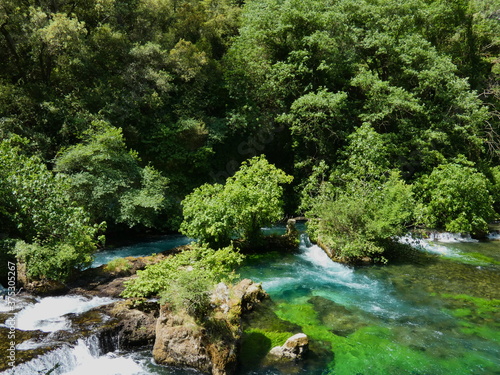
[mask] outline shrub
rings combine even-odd
[[[420,199],[419,212],[421,222],[430,228],[439,229],[444,229],[451,232],[478,234],[486,232],[488,228],[488,221],[494,217],[493,200],[489,192],[490,184],[486,177],[476,169],[463,156],[452,162],[442,164],[435,168],[430,175],[421,178],[418,185]]]
[[[179,230],[184,234],[215,247],[227,246],[233,238],[241,238],[249,243],[254,243],[259,240],[261,227],[269,225],[283,217],[283,188],[279,185],[291,182],[292,178],[260,156],[251,159],[243,163],[239,171],[232,177],[228,178],[225,185],[216,184],[212,185],[206,184],[196,189],[182,201],[184,220]]]
[[[117,273],[130,270],[132,266],[130,262],[127,259],[123,258],[115,258],[110,261],[106,264],[104,268],[106,272]]]
[[[155,264],[147,266],[145,270],[137,272],[138,277],[126,283],[126,288],[121,296],[128,297],[149,297],[155,295],[160,296],[162,301],[171,303],[174,309],[186,311],[193,316],[199,319],[206,315],[209,309],[209,296],[212,289],[216,284],[222,281],[230,282],[237,277],[233,270],[242,262],[243,257],[230,246],[219,250],[214,250],[202,245],[196,244],[189,250],[184,251]]]
[[[309,216],[313,218],[308,226],[313,238],[319,239],[335,252],[336,257],[346,260],[352,260],[366,256],[379,257],[384,252],[387,242],[406,233],[406,226],[410,221],[412,216],[413,196],[411,186],[405,184],[399,177],[399,173],[393,172],[386,182],[377,186],[371,185],[353,185],[342,191],[337,190],[332,195],[319,198],[310,211]]]

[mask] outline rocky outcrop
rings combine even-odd
[[[187,315],[174,314],[165,306],[163,306],[156,324],[156,337],[153,352],[153,357],[157,363],[174,366],[195,368],[206,373],[212,373],[212,362],[207,347],[207,338],[203,329],[195,322],[193,318]]]
[[[131,301],[120,301],[109,305],[100,307],[99,310],[114,319],[108,324],[108,328],[119,340],[118,344],[119,348],[124,349],[149,345],[153,345],[155,338],[155,329],[158,316],[158,312],[156,303],[142,303],[139,307],[135,307]]]
[[[153,350],[153,357],[157,363],[174,366],[194,368],[207,374],[220,375],[228,375],[234,373],[237,362],[237,353],[238,345],[241,334],[241,315],[250,310],[267,295],[259,284],[254,283],[246,278],[235,286],[231,287],[221,283],[217,287],[211,299],[214,309],[213,315],[206,319],[202,324],[184,312],[172,312],[167,305],[162,306],[156,325],[156,338]]]
[[[260,303],[262,300],[268,296],[266,292],[262,289],[261,283],[255,283],[249,279],[244,279],[232,288],[231,299],[228,301],[230,310],[239,317],[244,313],[252,310],[256,304]]]
[[[292,360],[301,359],[308,350],[309,342],[308,336],[303,333],[298,333],[288,339],[283,345],[272,348],[268,355],[275,360]]]

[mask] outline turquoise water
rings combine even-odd
[[[153,254],[162,252],[180,246],[190,243],[192,240],[182,235],[168,235],[163,237],[160,239],[121,247],[114,249],[109,249],[101,251],[95,254],[94,261],[91,267],[98,267],[109,262],[111,260],[120,257],[132,257],[147,256]]]
[[[453,375],[470,374],[500,374],[500,241],[475,242],[469,239],[444,238],[447,242],[411,240],[416,249],[406,259],[383,266],[350,267],[331,261],[318,246],[312,244],[302,235],[299,251],[291,254],[273,253],[249,257],[240,271],[242,278],[247,277],[261,283],[274,301],[256,312],[250,320],[256,325],[245,327],[242,351],[243,365],[238,369],[237,375],[277,375],[306,374],[310,375],[391,374]],[[74,358],[76,365],[71,371],[56,372],[65,375],[89,373],[108,375],[118,373],[149,375],[194,375],[195,371],[162,367],[154,364],[149,351],[130,353],[97,353],[80,343],[66,349],[68,358]],[[286,338],[297,332],[305,332],[311,339],[311,351],[303,362],[276,366],[266,361],[265,354],[272,346],[282,344]],[[180,236],[169,236],[158,240],[101,252],[96,258],[95,267],[117,257],[149,255],[188,243],[190,239]],[[264,230],[268,232],[283,232],[283,228]]]
[[[308,243],[303,237],[299,253],[250,260],[242,270],[241,275],[261,282],[276,304],[275,314],[284,321],[295,324],[315,342],[319,355],[325,357],[319,368],[307,363],[296,368],[297,373],[320,374],[500,374],[500,268],[496,262],[500,254],[500,242],[428,243],[407,262],[393,263],[386,266],[375,266],[355,268],[332,262],[319,247]],[[244,372],[253,374],[288,373],[275,368],[262,368],[258,365]],[[277,332],[259,331],[272,338]]]

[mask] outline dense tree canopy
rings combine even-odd
[[[64,279],[69,276],[74,268],[88,265],[92,259],[92,255],[97,248],[98,242],[99,226],[93,225],[85,210],[74,204],[69,195],[70,183],[66,176],[53,174],[38,157],[24,155],[21,146],[27,142],[18,138],[0,142],[0,179],[3,192],[1,200],[2,232],[17,241],[14,251],[20,259],[26,263],[28,276],[34,278]]]
[[[137,153],[127,150],[120,128],[110,127],[107,123],[94,123],[91,131],[86,132],[84,142],[72,146],[63,150],[56,160],[55,170],[70,176],[71,190],[71,196],[80,206],[85,207],[95,222],[105,221],[110,224],[124,223],[131,227],[140,224],[150,227],[157,225],[156,216],[167,207],[167,190],[168,180],[152,167],[148,166],[141,169]]]
[[[36,189],[26,190],[25,202],[34,202],[35,218],[20,213],[13,177],[18,169],[19,186],[31,186],[36,178],[45,178],[70,210],[82,210],[82,234],[105,219],[111,231],[125,225],[136,230],[151,228],[179,230],[183,199],[187,221],[199,221],[213,241],[234,236],[254,236],[260,223],[250,210],[242,210],[238,224],[216,208],[219,194],[232,203],[245,188],[235,180],[251,179],[251,175],[231,178],[243,161],[262,153],[273,165],[294,177],[292,188],[284,190],[283,202],[288,215],[309,213],[326,233],[335,233],[332,212],[351,215],[343,209],[357,199],[362,226],[354,226],[354,217],[344,219],[370,242],[398,233],[408,225],[422,224],[439,229],[482,232],[499,207],[498,180],[500,116],[500,0],[255,0],[244,2],[236,0],[3,0],[0,4],[0,141],[12,144],[20,135],[25,141],[15,147],[2,146],[1,160],[11,160],[0,181],[1,236],[45,246],[33,239],[51,237],[49,228],[32,222],[46,211]],[[264,202],[265,188],[256,187],[246,200],[267,214],[276,201]],[[409,199],[419,202],[417,212],[407,213],[390,206],[387,198],[395,194],[400,208]],[[393,209],[398,213],[389,226],[371,227]],[[188,207],[195,199],[214,203],[203,212]],[[459,176],[478,183],[467,188],[459,188]],[[326,185],[318,190],[312,187],[321,174]],[[470,190],[479,190],[478,201],[469,201]],[[449,195],[439,195],[441,189],[449,190]],[[235,234],[233,228],[246,228]]]

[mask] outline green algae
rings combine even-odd
[[[441,297],[446,299],[448,303],[445,310],[449,312],[454,316],[460,319],[458,323],[460,327],[460,332],[467,335],[473,335],[483,339],[500,343],[500,299],[488,299],[476,297],[464,294],[450,295],[452,294],[442,294]]]
[[[335,358],[328,365],[328,374],[337,375],[364,374],[395,374],[472,374],[481,369],[493,369],[496,365],[492,360],[481,355],[464,351],[458,359],[438,351],[431,350],[425,346],[413,347],[401,344],[393,329],[381,326],[369,326],[361,327],[351,334],[345,337],[334,334],[329,326],[325,325],[312,304],[296,304],[282,303],[276,312],[279,317],[301,326],[303,332],[307,334],[312,340],[317,340],[329,344]]]
[[[496,374],[500,368],[500,319],[498,302],[500,297],[497,251],[500,243],[489,244],[487,255],[477,257],[472,250],[484,244],[466,244],[459,257],[447,259],[442,256],[420,252],[409,260],[400,259],[383,267],[375,266],[354,268],[354,272],[327,265],[311,269],[307,258],[280,257],[274,260],[267,258],[255,263],[256,274],[263,281],[269,280],[272,287],[270,294],[277,302],[274,311],[280,319],[292,323],[309,336],[313,347],[325,349],[325,364],[310,371],[307,375],[394,374],[422,374],[437,375]],[[294,271],[298,273],[298,282],[290,281]],[[283,285],[276,284],[282,274]],[[325,278],[326,274],[332,275],[332,282]],[[471,259],[470,262],[458,260],[461,258]],[[264,370],[253,374],[269,373]],[[286,371],[273,373],[290,374]]]
[[[258,362],[260,365],[270,350],[274,347],[283,345],[287,339],[293,335],[293,333],[287,332],[278,332],[265,330],[257,328],[252,328],[244,331],[242,336],[239,359],[240,363],[243,368],[253,368]]]
[[[275,346],[281,345],[290,337],[296,333],[300,332],[300,327],[287,321],[280,319],[274,311],[276,307],[273,301],[269,299],[266,299],[255,306],[253,311],[243,316],[242,321],[243,334],[241,339],[240,352],[239,356],[240,366],[245,372],[262,364],[268,352]]]
[[[443,259],[459,262],[465,264],[476,266],[500,265],[500,262],[490,257],[480,253],[474,252],[466,252],[468,253],[463,253],[458,256],[443,256]]]

